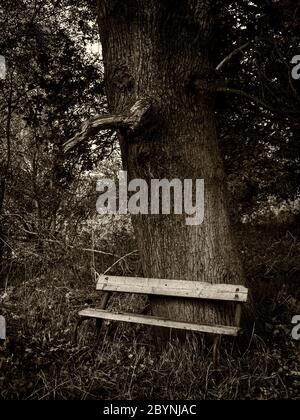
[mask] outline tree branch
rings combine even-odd
[[[298,116],[299,118],[300,112],[300,111],[287,110],[274,108],[274,107],[268,104],[259,98],[246,92],[239,89],[232,88],[226,87],[218,87],[214,90],[217,92],[220,92],[238,95],[243,97],[258,105],[267,110],[275,114],[283,115],[288,116]]]
[[[233,51],[226,57],[222,60],[216,68],[216,71],[220,71],[233,57],[252,44],[252,43],[257,40],[253,40],[244,44]]]
[[[151,107],[151,103],[147,99],[142,99],[137,101],[127,114],[101,116],[99,115],[92,118],[83,124],[81,132],[77,134],[71,139],[64,144],[63,149],[64,154],[68,152],[83,142],[96,135],[103,130],[111,129],[115,130],[120,129],[126,129],[133,133],[138,129]]]

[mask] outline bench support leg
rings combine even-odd
[[[213,362],[215,365],[218,364],[218,363],[220,359],[220,352],[221,336],[216,336],[214,340],[213,349]]]
[[[240,327],[242,314],[242,306],[241,304],[237,304],[236,308],[235,317],[235,323],[236,327]]]
[[[78,333],[80,326],[84,323],[82,322],[86,321],[91,319],[88,317],[83,317],[77,321],[74,333],[74,341],[76,346],[78,343]],[[109,292],[104,292],[102,298],[100,305],[100,309],[106,309],[111,293]],[[97,338],[99,338],[103,321],[102,319],[96,319],[96,326],[97,334]]]
[[[102,297],[100,305],[100,309],[105,310],[108,304],[109,299],[111,295],[111,293],[109,292],[104,292]],[[99,334],[100,335],[103,322],[103,320],[101,319],[96,319],[96,323],[97,335],[99,338]]]

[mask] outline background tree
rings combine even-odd
[[[276,197],[277,202],[295,199],[299,193],[299,145],[298,141],[299,125],[299,81],[292,80],[292,58],[299,53],[299,4],[291,1],[270,1],[254,2],[236,1],[222,9],[220,24],[220,37],[218,41],[215,61],[217,66],[221,57],[227,57],[219,70],[221,76],[226,83],[226,87],[217,97],[218,118],[222,152],[231,187],[237,192],[235,196],[240,204],[239,213],[248,214],[267,205],[269,196]]]
[[[43,239],[51,237],[56,240],[58,234],[63,235],[66,219],[73,220],[73,228],[77,226],[78,206],[83,197],[78,190],[81,174],[94,168],[97,162],[112,152],[112,140],[106,135],[99,136],[93,146],[84,145],[82,150],[73,154],[66,162],[61,155],[62,144],[69,138],[75,127],[79,127],[82,121],[95,113],[106,111],[106,101],[103,95],[102,72],[98,57],[88,52],[97,38],[95,34],[95,25],[88,23],[93,16],[83,1],[75,6],[66,2],[34,2],[23,0],[14,5],[9,1],[1,2],[0,16],[2,36],[0,42],[0,53],[7,58],[7,76],[5,80],[0,81],[1,187],[0,202],[1,250],[11,251],[7,237],[24,238],[35,243],[40,252],[43,247]],[[92,200],[85,212],[80,214],[80,220],[84,220],[93,207]],[[72,229],[71,223],[67,228]]]

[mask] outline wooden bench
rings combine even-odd
[[[248,296],[248,289],[243,286],[239,286],[226,284],[211,284],[198,282],[177,280],[168,280],[148,278],[118,277],[114,276],[105,276],[99,275],[96,290],[104,292],[103,298],[99,309],[85,309],[78,314],[84,319],[94,318],[97,320],[110,320],[149,325],[154,326],[213,334],[215,335],[236,336],[239,334],[242,309],[242,304],[247,302]],[[196,323],[179,321],[151,316],[126,313],[105,311],[109,297],[112,292],[166,296],[170,297],[199,299],[212,301],[233,302],[236,304],[235,325],[231,326],[211,325],[201,325]]]

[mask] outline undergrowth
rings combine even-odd
[[[78,256],[72,270],[66,262],[40,270],[38,275],[28,278],[29,269],[25,277],[12,280],[1,292],[1,312],[8,321],[8,338],[0,348],[0,399],[107,399],[186,400],[289,399],[300,399],[300,358],[299,343],[291,339],[291,317],[300,313],[299,296],[299,240],[287,231],[279,239],[265,233],[263,242],[255,231],[247,234],[247,240],[243,245],[244,262],[258,311],[259,334],[255,331],[239,342],[231,339],[223,339],[221,347],[221,357],[218,364],[214,364],[211,345],[202,336],[188,335],[186,341],[180,341],[173,335],[166,345],[158,348],[153,331],[146,326],[107,322],[98,336],[93,321],[86,321],[80,328],[76,343],[74,333],[78,317],[78,311],[88,306],[98,306],[101,296],[95,290],[95,284],[90,265],[95,263],[99,272],[117,260],[107,256],[99,256],[86,262]],[[141,313],[148,304],[147,298],[128,295],[114,295],[110,305],[114,308]],[[132,255],[126,262],[122,260],[113,270],[118,274],[140,274],[138,256]],[[114,250],[120,255],[122,250]],[[65,255],[68,261],[71,255]]]

